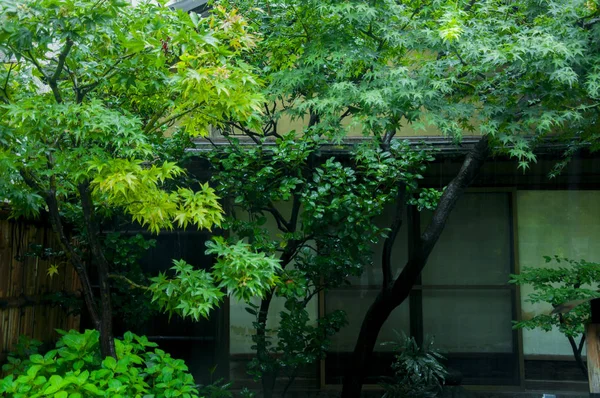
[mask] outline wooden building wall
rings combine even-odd
[[[7,353],[13,349],[21,334],[44,342],[53,341],[58,337],[54,329],[79,329],[79,315],[69,315],[67,310],[49,299],[53,293],[62,292],[72,295],[79,294],[80,287],[78,278],[72,266],[63,259],[44,259],[30,255],[32,244],[59,251],[59,245],[49,226],[42,223],[8,220],[5,214],[0,214],[0,365],[5,361]],[[52,276],[48,275],[48,266],[59,263],[58,274]]]

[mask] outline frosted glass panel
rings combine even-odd
[[[469,193],[462,196],[452,212],[441,236],[434,249],[422,274],[423,284],[449,285],[454,284],[506,284],[509,278],[511,263],[511,247],[509,193]],[[431,212],[422,213],[422,228],[425,228],[431,218]]]
[[[329,292],[326,297],[326,311],[329,312],[340,309],[346,311],[349,324],[343,328],[333,337],[331,349],[334,352],[352,352],[357,339],[362,322],[369,307],[376,297],[378,292],[374,290],[369,291],[365,289],[356,288],[356,290],[340,290]],[[375,348],[376,351],[386,351],[390,350],[390,346],[381,346],[382,342],[394,341],[398,339],[393,331],[402,332],[409,334],[409,309],[408,300],[394,310],[384,325],[379,335],[378,342]]]
[[[597,241],[600,234],[600,191],[517,191],[517,198],[519,259],[521,268],[530,267],[557,267],[556,263],[545,263],[543,256],[559,255],[577,260],[582,259],[596,262],[600,261],[600,246]],[[572,351],[567,339],[555,328],[550,333],[539,330],[523,330],[523,347],[525,355],[556,355],[572,358]],[[548,314],[552,308],[541,303],[532,304],[525,300],[533,291],[530,286],[522,286],[521,293],[522,318],[527,319],[539,314]]]
[[[424,334],[434,336],[436,347],[450,353],[509,353],[513,351],[513,343],[511,297],[511,290],[471,290],[467,291],[445,290],[423,291],[423,320]]]

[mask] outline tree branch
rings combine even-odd
[[[129,284],[132,289],[135,288],[144,290],[149,291],[150,289],[148,286],[140,285],[134,282],[128,278],[122,275],[114,274],[108,274],[109,278],[119,280],[121,280]]]
[[[166,107],[161,111],[156,113],[148,122],[144,127],[142,131],[146,132],[150,131],[160,118],[167,111],[168,107]]]
[[[344,113],[340,116],[339,120],[340,122],[345,118],[351,114],[352,108],[350,107],[348,107]]]
[[[100,234],[97,221],[95,217],[95,210],[91,195],[91,189],[88,181],[84,181],[78,185],[78,189],[80,197],[88,239],[93,257],[93,261],[96,265],[100,287],[100,292],[102,311],[102,315],[100,327],[100,334],[101,352],[103,356],[107,356],[116,357],[116,352],[112,329],[112,312],[109,280],[109,266],[103,252],[99,238]]]
[[[390,232],[384,243],[382,257],[382,269],[383,281],[382,285],[383,289],[389,288],[393,280],[391,256],[392,257],[393,246],[400,229],[403,223],[403,216],[405,201],[405,196],[406,188],[404,183],[399,183],[395,206],[395,215],[392,223]]]
[[[29,56],[29,61],[33,63],[36,68],[40,73],[46,82],[50,87],[53,93],[55,99],[57,103],[62,103],[62,97],[58,88],[57,84],[50,79],[52,78],[48,76],[41,66],[37,60],[29,50],[27,53]]]
[[[10,100],[8,93],[8,85],[11,73],[14,68],[15,64],[14,63],[10,63],[9,69],[8,69],[6,78],[4,82],[2,90],[4,94],[5,99],[5,103],[7,104],[11,101]]]
[[[277,223],[279,229],[283,232],[290,232],[289,230],[289,226],[285,219],[277,209],[272,205],[267,208],[263,209],[263,210],[268,212],[273,215]]]
[[[63,49],[59,55],[57,66],[55,71],[53,75],[50,79],[55,85],[59,78],[61,74],[67,57],[74,43],[70,38],[67,38],[65,45]]]
[[[431,220],[416,246],[413,257],[409,259],[399,276],[394,283],[392,289],[392,297],[393,303],[398,305],[404,301],[417,280],[444,228],[447,220],[458,200],[475,179],[489,154],[489,138],[486,134],[477,143],[464,160],[460,170],[454,179],[449,183],[441,197]]]
[[[386,131],[382,140],[382,149],[389,152],[390,150],[391,140],[392,140],[396,133],[396,129],[392,129],[394,130],[388,130]]]
[[[122,57],[121,57],[112,65],[99,77],[97,81],[88,84],[80,87],[80,90],[82,98],[94,89],[100,84],[115,75],[115,73],[112,73],[121,62],[134,56],[136,54],[128,54]]]
[[[312,127],[320,122],[320,116],[317,114],[311,111],[310,114],[308,128]]]
[[[586,334],[584,333],[583,333],[581,338],[579,344],[577,351],[578,351],[580,355],[582,351],[585,343],[586,338]]]
[[[170,123],[192,112],[200,107],[200,105],[195,105],[184,111],[183,111],[173,116],[168,118],[155,126],[147,130],[145,128],[144,131],[148,134],[152,133],[157,130],[161,127]]]
[[[84,300],[92,322],[97,329],[100,325],[100,319],[96,310],[93,292],[87,271],[83,261],[67,237],[61,220],[59,208],[56,196],[56,183],[53,176],[50,180],[50,190],[44,191],[36,178],[26,171],[21,168],[20,173],[27,185],[41,194],[45,201],[48,207],[51,224],[54,232],[58,236],[59,241],[69,260],[73,265],[80,281],[83,291]]]
[[[291,232],[295,232],[297,227],[298,220],[301,204],[300,197],[297,193],[293,195],[293,197],[292,212],[290,218],[290,220],[288,226],[288,230]]]

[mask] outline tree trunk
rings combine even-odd
[[[74,267],[82,286],[84,301],[92,321],[97,330],[100,326],[100,319],[98,315],[92,289],[84,262],[72,245],[66,234],[64,229],[56,196],[56,183],[54,175],[50,177],[50,187],[46,191],[38,182],[38,180],[25,169],[20,169],[19,172],[26,184],[42,196],[48,207],[51,225],[54,233],[58,236],[61,247],[64,251],[68,259]],[[52,168],[51,158],[49,158],[49,166]]]
[[[582,357],[581,352],[572,336],[567,336],[568,340],[570,344],[577,364],[587,380],[588,378],[588,370],[585,362]],[[582,340],[585,336],[585,332],[582,338]]]
[[[261,326],[257,329],[256,340],[256,348],[258,362],[268,363],[270,360],[267,343],[266,329],[267,325],[268,311],[275,292],[273,288],[262,300],[259,310],[257,322]],[[274,390],[278,372],[273,368],[262,373],[261,380],[264,398],[272,398],[274,394]],[[300,242],[294,240],[293,243],[288,245],[287,249],[280,259],[280,263],[283,270],[289,264],[293,257]],[[294,196],[294,203],[291,217],[287,231],[295,232],[298,214],[299,214],[300,202],[297,196]]]
[[[97,222],[94,215],[94,206],[92,202],[89,184],[87,181],[78,186],[90,248],[93,256],[92,260],[96,266],[100,288],[101,307],[102,313],[100,321],[100,341],[101,353],[103,357],[111,356],[116,359],[116,354],[112,326],[112,310],[110,293],[109,274],[109,266],[102,249],[99,238],[99,230]]]
[[[100,328],[100,318],[98,314],[92,288],[85,264],[68,239],[64,230],[61,220],[57,202],[53,194],[49,194],[46,198],[46,202],[48,206],[52,228],[54,232],[59,238],[62,247],[76,272],[82,287],[84,301],[94,327],[99,330]]]
[[[371,358],[381,328],[395,307],[390,300],[391,296],[391,289],[384,289],[378,295],[369,308],[363,320],[350,364],[347,369],[345,375],[342,393],[342,397],[360,397],[363,381],[364,383],[365,374],[370,367]]]
[[[483,136],[465,158],[459,172],[447,187],[442,196],[434,213],[431,221],[415,246],[414,251],[402,271],[390,289],[385,286],[370,307],[363,321],[352,357],[346,370],[341,398],[360,398],[363,382],[370,365],[373,351],[381,328],[393,310],[405,301],[416,282],[443,230],[450,214],[459,198],[475,179],[489,153],[489,143],[488,136]]]
[[[267,338],[266,334],[268,310],[274,295],[274,291],[272,289],[261,302],[257,320],[260,325],[256,332],[257,339],[256,342],[257,358],[259,362],[266,363],[270,361],[267,343]],[[267,370],[263,371],[261,377],[261,381],[264,398],[273,398],[274,390],[276,379],[276,374],[272,368],[267,366]]]

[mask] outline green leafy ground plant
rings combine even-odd
[[[117,359],[110,357],[102,359],[99,342],[99,331],[87,330],[83,333],[59,331],[62,335],[55,348],[44,354],[33,354],[24,362],[22,367],[0,381],[0,396],[9,398],[36,398],[43,397],[66,398],[87,398],[100,397],[123,398],[167,398],[171,397],[194,398],[200,397],[193,378],[184,362],[173,358],[144,337],[137,336],[131,333],[125,333],[122,340],[116,340]]]
[[[443,364],[444,356],[433,347],[434,341],[431,337],[426,338],[422,346],[418,345],[414,338],[398,334],[398,341],[383,343],[391,346],[395,352],[392,368],[395,376],[386,379],[381,384],[385,391],[383,398],[432,398],[438,396],[442,391],[444,381],[448,374]]]

